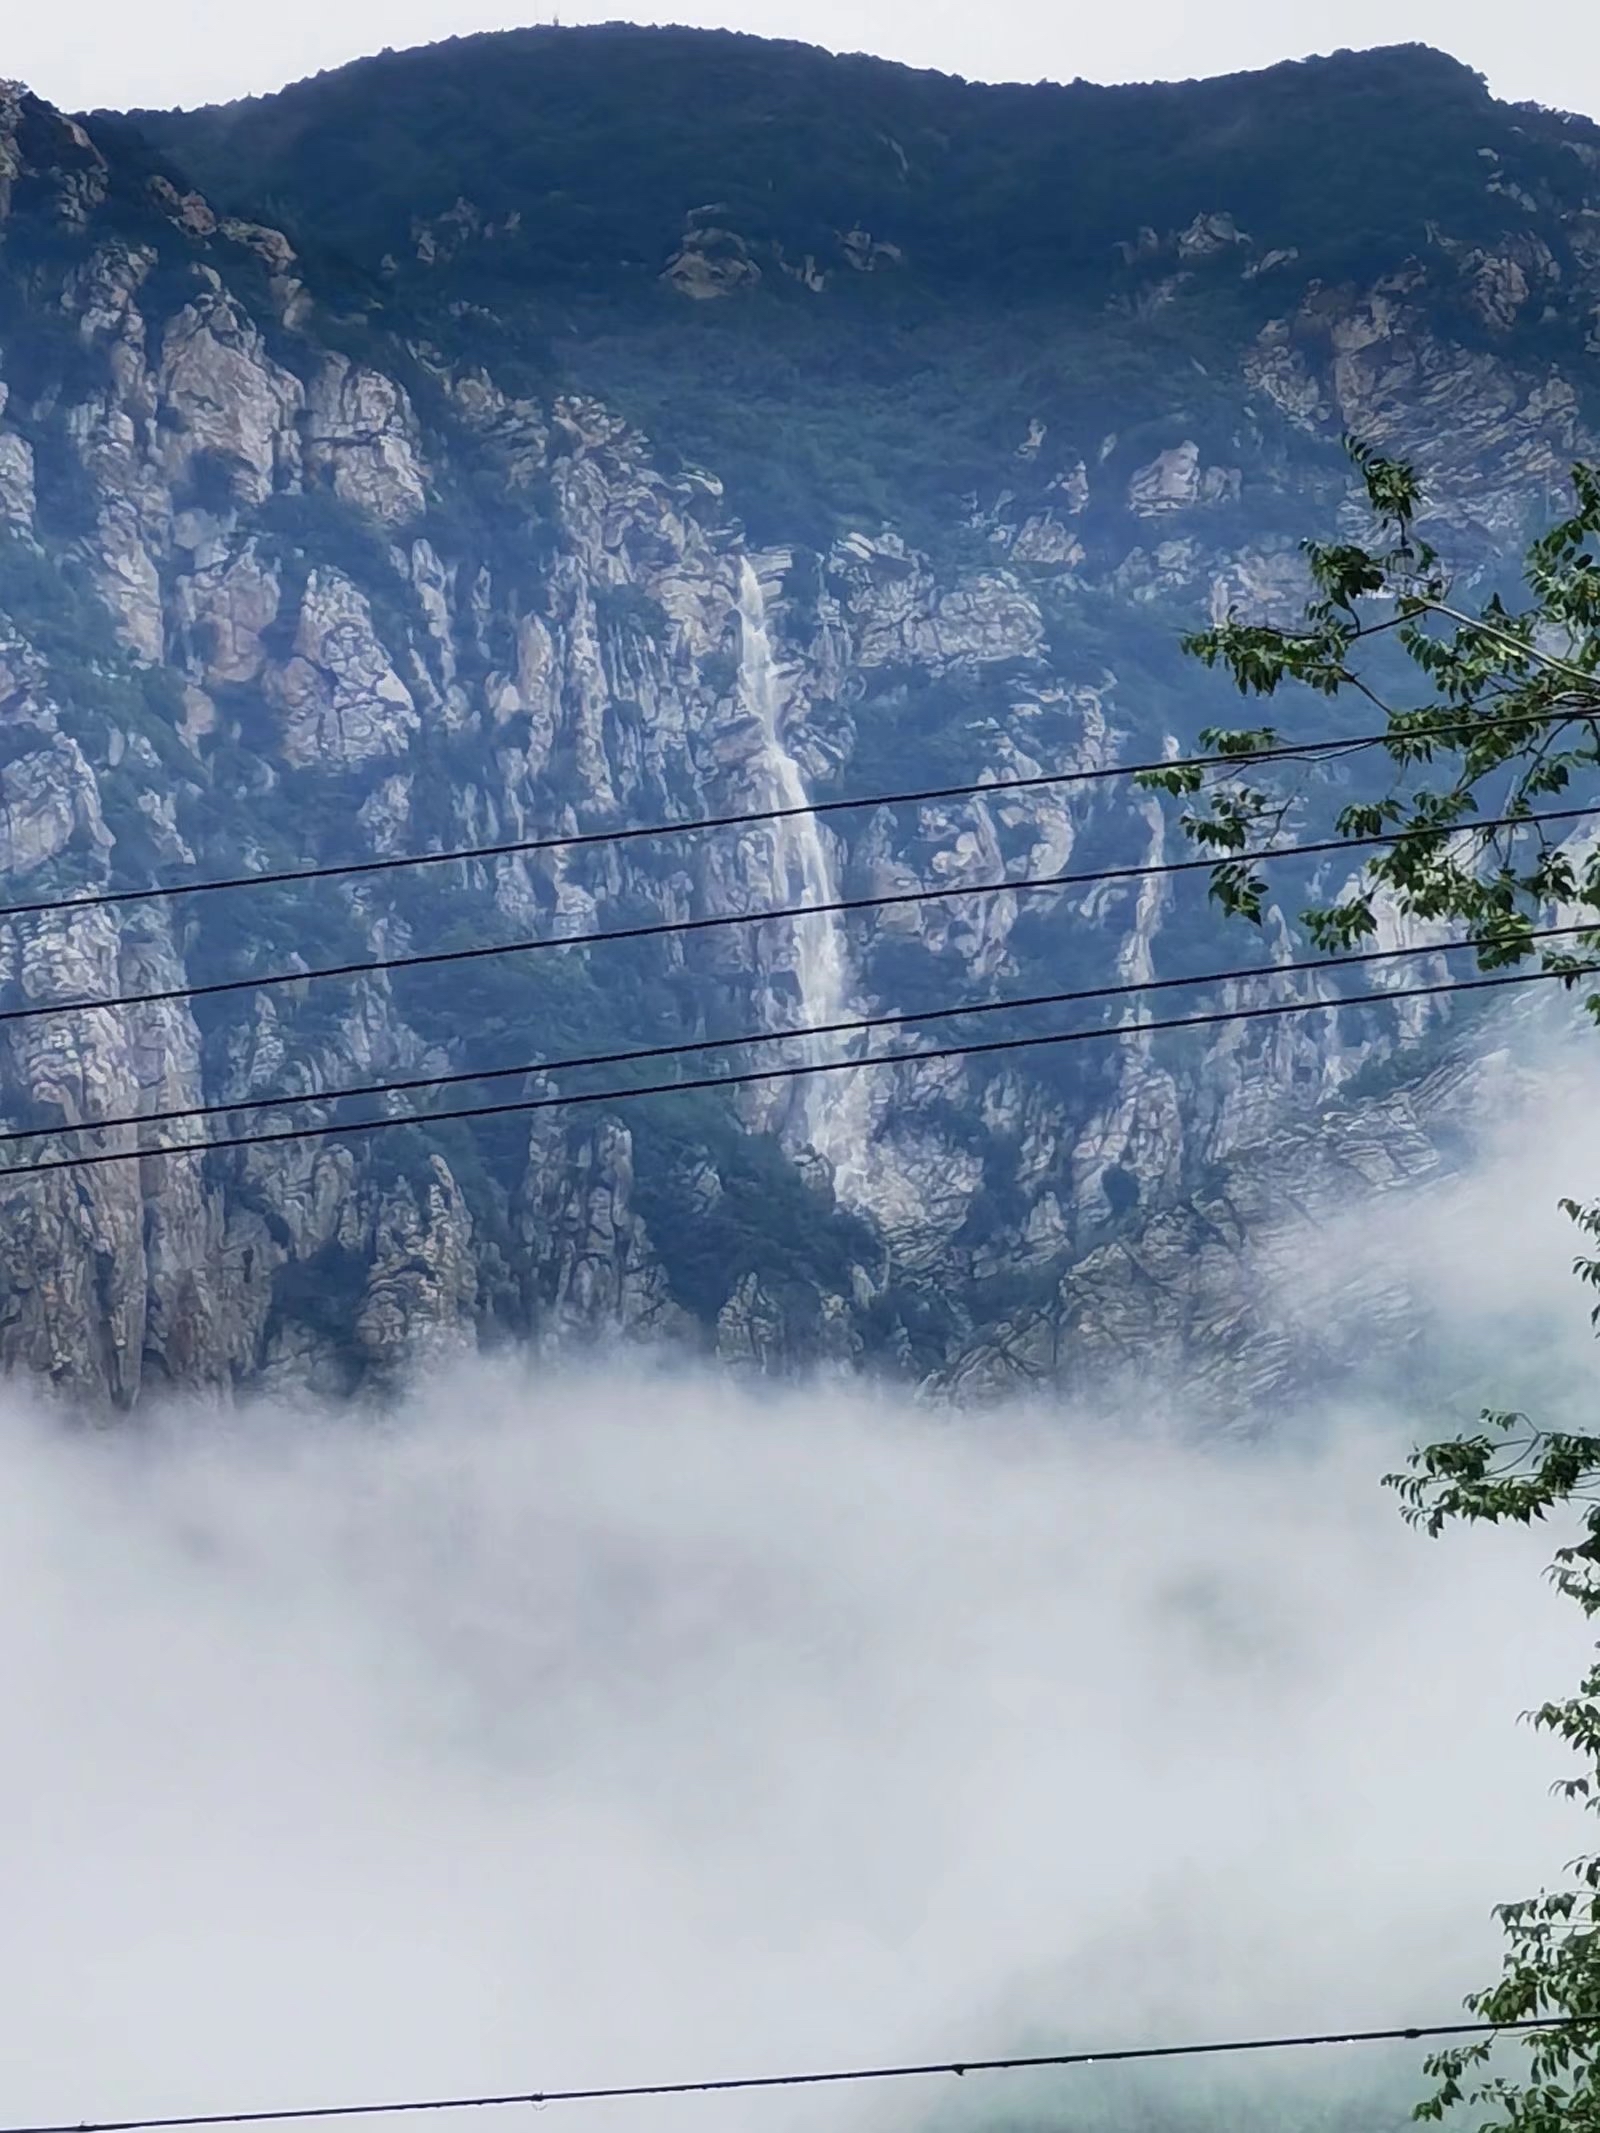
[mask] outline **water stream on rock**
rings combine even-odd
[[[766,743],[762,766],[775,808],[804,810],[770,825],[776,858],[775,877],[782,904],[815,907],[837,902],[840,893],[828,849],[810,802],[801,769],[784,744],[780,727],[778,691],[763,592],[756,571],[746,557],[739,568],[740,686],[748,708],[760,724]],[[797,1109],[806,1142],[829,1160],[840,1199],[858,1199],[868,1132],[867,1098],[860,1076],[847,1073],[813,1077],[797,1083]],[[792,922],[802,1022],[811,1028],[850,1018],[853,980],[844,927],[838,914],[822,909]],[[859,1048],[859,1040],[838,1037],[816,1040],[808,1051],[816,1061],[842,1057]]]

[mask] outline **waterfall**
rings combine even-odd
[[[740,686],[747,707],[760,726],[765,742],[761,764],[772,806],[803,811],[770,825],[777,901],[784,906],[823,906],[839,900],[837,880],[800,769],[781,736],[775,669],[760,581],[748,558],[740,558]],[[865,1147],[867,1128],[865,1094],[858,1076],[846,1073],[799,1081],[797,1106],[806,1141],[831,1161],[840,1197],[851,1197]],[[819,909],[792,922],[802,1022],[811,1028],[849,1018],[853,981],[844,929],[837,913]],[[847,1038],[816,1040],[809,1053],[817,1061],[844,1056],[851,1047]]]

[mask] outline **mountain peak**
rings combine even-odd
[[[46,908],[13,942],[19,1034],[2,1047],[8,1128],[179,1115],[299,1119],[295,1092],[456,1090],[404,1122],[319,1108],[272,1148],[230,1148],[18,1180],[0,1248],[0,1359],[121,1402],[150,1380],[388,1382],[428,1341],[642,1331],[776,1369],[859,1358],[967,1390],[1209,1343],[1210,1383],[1272,1388],[1306,1359],[1250,1328],[1252,1275],[1206,1210],[1305,1194],[1320,1207],[1362,1162],[1303,1106],[1397,1044],[1386,1010],[1322,1029],[952,1061],[932,1079],[913,1053],[812,1105],[795,1083],[637,1103],[478,1116],[469,1085],[636,1050],[687,1061],[711,1031],[801,1042],[824,1023],[1161,972],[1186,979],[1236,955],[1195,880],[1131,884],[1161,836],[1139,789],[1074,780],[1158,757],[1230,717],[1228,680],[1182,660],[1179,636],[1220,611],[1294,619],[1308,590],[1299,535],[1334,533],[1350,492],[1343,431],[1404,449],[1424,471],[1430,536],[1469,584],[1546,508],[1568,458],[1590,455],[1600,156],[1591,129],[1502,105],[1448,56],[1409,46],[1190,84],[990,86],[731,34],[619,29],[518,33],[379,57],[239,107],[75,122],[18,95],[0,281],[0,642],[7,904]],[[883,793],[949,784],[949,805],[801,818],[810,797]],[[253,874],[250,893],[115,908],[97,893]],[[880,881],[934,891],[860,927],[810,921]],[[135,991],[63,1047],[34,1022],[127,982]],[[1217,1186],[1237,1147],[1300,1115],[1293,1134]],[[686,829],[669,850],[609,836],[667,820]],[[413,871],[409,856],[472,852],[475,863]],[[1146,1272],[1105,1285],[1125,1239]]]

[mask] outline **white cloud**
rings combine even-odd
[[[1397,1447],[1392,1429],[1353,1425],[1316,1455],[1209,1452],[1059,1412],[945,1423],[856,1392],[761,1394],[712,1379],[477,1369],[435,1382],[390,1422],[297,1415],[275,1406],[65,1439],[13,1413],[3,1435],[0,1831],[0,2038],[9,2116],[57,2118],[664,2077],[1226,2031],[1440,2019],[1495,1963],[1489,1903],[1526,1889],[1581,1842],[1581,1821],[1543,1796],[1552,1752],[1513,1722],[1524,1704],[1576,1675],[1584,1640],[1537,1576],[1547,1537],[1479,1535],[1432,1548],[1404,1531],[1375,1482]],[[931,2108],[933,2095],[862,2090],[593,2112],[604,2133],[882,2127]]]
[[[1591,1655],[1584,1624],[1541,1578],[1551,1532],[1409,1533],[1378,1478],[1430,1424],[1420,1356],[1363,1406],[1270,1416],[1266,1442],[1191,1443],[1170,1397],[1129,1415],[1050,1407],[945,1419],[860,1385],[766,1389],[688,1370],[474,1365],[434,1379],[384,1418],[254,1402],[231,1417],[190,1409],[107,1431],[66,1432],[12,1406],[0,1422],[0,1892],[0,2042],[9,2118],[47,2120],[760,2072],[797,2067],[1448,2019],[1499,1958],[1488,1907],[1558,1874],[1589,1825],[1545,1789],[1563,1763],[1517,1714],[1575,1681]],[[1591,1190],[1600,1161],[1594,1076],[1582,1052],[1527,1015],[1500,1025],[1521,1074],[1480,1079],[1472,1101],[1488,1145],[1471,1172],[1420,1195],[1382,1198],[1307,1238],[1310,1308],[1376,1259],[1405,1271],[1435,1353],[1472,1353],[1488,1399],[1514,1404],[1530,1385],[1586,1397],[1594,1353],[1557,1194]],[[584,2109],[603,2133],[891,2133],[950,2113],[947,2092],[910,2085]],[[963,2111],[1094,2131],[1096,2102],[1151,2107],[1269,2078],[1265,2066],[966,2082]],[[1415,2072],[1412,2047],[1377,2060],[1304,2053],[1280,2069],[1304,2126],[1333,2083]]]

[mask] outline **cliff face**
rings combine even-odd
[[[509,197],[469,198],[436,120],[399,241],[393,199],[350,178],[328,218],[338,258],[305,232],[338,157],[393,177],[382,134],[415,86],[401,59],[341,106],[338,77],[237,112],[76,123],[14,89],[0,94],[0,901],[801,806],[806,799],[1117,764],[1183,748],[1225,700],[1177,656],[1176,633],[1231,605],[1286,613],[1302,590],[1294,536],[1348,508],[1339,431],[1403,447],[1423,464],[1436,537],[1469,574],[1493,569],[1594,443],[1585,383],[1600,320],[1600,136],[1547,115],[1509,113],[1452,70],[1461,115],[1410,231],[1343,238],[1340,279],[1307,270],[1327,232],[1252,228],[1195,142],[1161,182],[1185,212],[1053,269],[1034,242],[1000,281],[973,235],[918,253],[942,172],[922,136],[872,104],[907,184],[902,228],[863,176],[878,221],[802,194],[759,221],[734,170],[669,166],[628,233],[598,191],[577,253],[573,201],[463,129]],[[1231,1391],[1285,1382],[1296,1362],[1251,1328],[1244,1236],[1267,1227],[1282,1165],[1369,1184],[1428,1171],[1427,1096],[1310,1116],[1396,1042],[1436,1046],[1438,1025],[1414,1007],[1318,1027],[1305,1018],[517,1115],[0,1180],[0,1362],[91,1400],[130,1404],[144,1387],[301,1379],[339,1391],[481,1339],[681,1339],[766,1370],[838,1361],[973,1393],[1169,1354]],[[1209,920],[1194,876],[995,894],[1002,881],[1181,857],[1182,837],[1151,798],[1116,780],[266,889],[13,918],[0,925],[1,1005],[19,1009],[475,945],[947,887],[942,901],[6,1022],[0,1100],[11,1128],[227,1103],[228,1134],[382,1116],[381,1104],[316,1101],[341,1085],[525,1065],[529,1076],[450,1090],[452,1105],[617,1087],[625,1070],[537,1071],[560,1058],[1288,958],[1282,919],[1254,947]],[[659,52],[801,69],[780,47],[640,34],[521,39],[517,63]],[[767,1051],[669,1061],[646,1077],[839,1056],[840,1038],[801,1036]],[[1120,1003],[1004,1018],[1004,1034],[1138,1019]],[[1276,996],[1263,976],[1171,1001],[1178,1013]],[[909,1050],[1001,1034],[992,1018],[900,1033]],[[847,64],[802,58],[844,101],[862,93]],[[617,104],[613,132],[648,144],[658,117]],[[1425,101],[1444,62],[1414,54]]]

